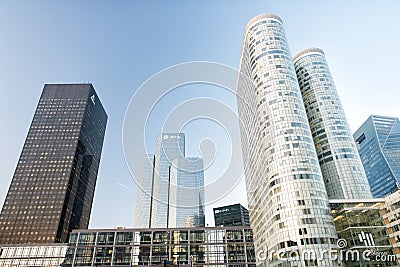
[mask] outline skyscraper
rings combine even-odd
[[[151,212],[152,202],[153,186],[154,164],[154,155],[149,154],[144,157],[142,162],[142,166],[139,179],[139,187],[136,205],[135,226],[139,228],[148,228],[150,225]]]
[[[74,229],[88,227],[94,193],[107,121],[107,115],[92,85],[88,84],[46,84],[42,93],[7,195],[0,217],[0,244],[67,242],[69,233]]]
[[[283,249],[288,253],[302,253],[307,250],[312,250],[319,255],[323,255],[323,251],[328,250],[337,237],[330,212],[328,198],[314,146],[293,63],[284,31],[282,19],[275,15],[265,14],[254,17],[247,25],[244,38],[237,89],[241,136],[251,224],[253,229],[256,252],[266,247],[270,251]],[[262,262],[258,259],[258,265],[277,266],[282,263],[275,258]],[[318,266],[334,266],[338,265],[326,256],[318,262]],[[299,260],[297,264],[306,264]]]
[[[157,137],[157,142],[155,155],[146,155],[142,165],[141,177],[139,177],[139,185],[136,209],[135,226],[145,228],[149,227],[153,228],[182,227],[204,226],[204,172],[203,159],[192,157],[185,158],[185,135],[181,133],[163,133]]]
[[[294,64],[310,126],[317,154],[329,199],[353,199],[368,198],[372,197],[367,179],[356,146],[336,89],[323,51],[317,48],[310,48],[297,53],[294,57]]]
[[[179,134],[162,134],[157,137],[157,141],[156,148],[154,168],[153,189],[153,198],[151,214],[151,222],[150,227],[155,228],[164,228],[168,226],[170,187],[170,169],[173,160],[185,157],[185,135],[181,133]]]
[[[170,181],[169,214],[169,218],[168,227],[205,227],[204,204],[204,164],[202,159],[195,157],[188,157],[186,158],[181,158],[175,159],[172,163],[170,171]]]
[[[358,150],[374,197],[382,197],[387,196],[400,188],[400,122],[398,118],[375,115],[371,115],[353,135],[358,147]]]

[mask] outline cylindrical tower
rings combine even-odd
[[[305,266],[308,259],[296,259],[297,254],[300,258],[307,251],[312,251],[321,258],[313,263],[322,266],[338,266],[322,251],[329,251],[336,241],[336,233],[330,211],[328,199],[305,110],[288,44],[281,19],[275,15],[264,14],[254,18],[248,23],[245,33],[240,66],[240,73],[237,84],[237,95],[242,145],[251,225],[253,229],[258,266],[277,266],[284,261],[291,261],[292,265]]]
[[[295,55],[294,60],[294,64],[309,122],[320,165],[328,195],[330,199],[343,199],[366,198],[372,197],[364,169],[348,124],[323,51],[317,48],[310,48],[302,51]]]

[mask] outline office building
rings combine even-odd
[[[186,158],[179,158],[172,161],[170,172],[170,178],[171,182],[170,187],[169,208],[169,218],[168,227],[205,227],[204,202],[204,163],[202,159],[195,157],[188,157]]]
[[[181,133],[177,134],[162,134],[157,137],[157,141],[154,166],[153,193],[153,198],[151,214],[151,228],[160,227],[168,227],[169,215],[170,215],[169,211],[170,181],[170,169],[173,160],[185,157],[185,135]]]
[[[360,155],[371,189],[372,193],[374,197],[385,197],[396,191],[400,186],[400,122],[398,118],[374,115],[371,115],[353,135],[358,147],[358,151]]]
[[[370,188],[351,132],[336,89],[323,50],[316,48],[310,48],[297,53],[294,57],[294,64],[310,127],[327,192],[330,199],[348,199],[371,198]]]
[[[139,177],[139,184],[135,220],[135,227],[156,228],[179,227],[199,227],[204,226],[204,182],[203,159],[192,157],[185,157],[185,135],[182,133],[163,133],[157,137],[156,151],[154,155],[146,155],[143,161],[142,166],[141,177]]]
[[[337,253],[341,258],[340,260],[344,266],[354,267],[375,266],[387,267],[390,266],[399,266],[400,262],[397,255],[398,249],[392,241],[391,232],[386,223],[387,220],[382,212],[385,208],[385,199],[377,199],[371,198],[369,199],[334,199],[330,200],[332,211],[339,240],[338,243],[341,252]]]
[[[7,245],[0,247],[0,266],[40,266],[44,267],[63,266],[67,267],[78,266],[161,266],[166,261],[178,266],[242,266],[255,267],[256,257],[265,257],[265,253],[255,249],[253,242],[253,232],[249,226],[220,227],[170,228],[143,228],[127,229],[123,228],[111,229],[79,229],[72,232],[68,244]],[[399,262],[399,211],[400,195],[398,192],[384,199],[345,199],[330,200],[331,210],[340,239],[339,243],[343,252],[338,252],[336,247],[331,250],[332,255],[339,258],[342,266],[398,266]],[[281,266],[290,266],[282,255]],[[303,239],[299,242],[310,242],[312,239]],[[370,251],[374,253],[363,255],[364,251]],[[275,254],[268,254],[269,258]],[[376,255],[380,257],[378,263]]]
[[[400,191],[397,191],[392,194],[386,197],[384,205],[381,209],[381,213],[389,235],[391,243],[397,256],[397,259],[400,263]]]
[[[284,249],[288,253],[302,253],[306,250],[312,250],[321,255],[336,243],[336,233],[329,206],[328,198],[317,157],[291,55],[281,19],[275,15],[264,14],[255,17],[247,24],[243,43],[239,77],[237,83],[237,97],[248,200],[251,225],[254,232],[254,240],[256,251],[266,247],[270,250]],[[313,264],[320,266],[338,266],[337,262],[325,256],[318,261],[299,260],[291,262],[292,266],[301,266]],[[280,266],[281,262],[276,259],[256,262],[260,266]]]
[[[21,266],[31,266],[50,267],[61,266],[65,259],[67,248],[67,243],[52,243],[50,244],[40,244],[18,245],[8,245],[0,247],[0,267]]]
[[[4,203],[0,218],[0,244],[16,244],[66,242],[70,231],[78,228],[82,229],[88,227],[102,149],[107,120],[107,115],[92,85],[88,84],[46,84],[41,96]]]
[[[132,229],[73,230],[68,244],[18,245],[8,245],[0,248],[0,266],[36,266],[47,267],[62,266],[66,267],[85,266],[153,266],[162,264],[166,261],[171,261],[174,265],[187,266],[232,266],[255,267],[255,255],[252,230],[248,227],[236,226],[238,227],[210,227],[155,229],[144,228]]]
[[[135,225],[136,227],[145,228],[150,226],[151,211],[153,196],[152,198],[153,190],[154,160],[154,155],[148,154],[143,159],[138,184],[139,185],[137,199],[136,204]]]
[[[235,205],[231,205],[215,208],[213,210],[214,216],[215,226],[250,226],[249,214],[247,209],[245,208],[240,204],[233,204]]]
[[[163,264],[165,260],[180,266],[232,266],[255,267],[255,254],[252,230],[248,227],[210,227],[155,229],[124,229],[74,230],[71,235],[63,266],[67,267],[82,266],[153,266]]]

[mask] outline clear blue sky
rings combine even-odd
[[[2,125],[0,139],[0,202],[2,206],[44,83],[61,83],[92,82],[109,115],[109,120],[93,207],[90,227],[97,227],[133,226],[136,195],[136,187],[125,164],[122,143],[122,128],[125,111],[130,99],[138,87],[153,74],[169,66],[184,62],[198,60],[213,61],[236,67],[239,63],[244,28],[248,20],[259,13],[275,13],[283,19],[292,54],[302,49],[312,46],[320,47],[325,51],[338,91],[352,130],[356,130],[371,113],[399,117],[400,86],[397,82],[400,68],[400,21],[399,16],[400,2],[396,1],[182,1],[109,1],[36,1],[1,1],[0,6],[0,117]],[[247,203],[242,183],[233,194],[216,204]],[[207,206],[207,221],[212,225],[211,206]],[[197,144],[188,143],[191,156],[195,154]],[[189,134],[185,137],[190,140]]]

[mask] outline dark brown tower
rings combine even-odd
[[[46,84],[42,93],[6,198],[0,217],[0,244],[50,243],[57,242],[67,242],[69,233],[73,229],[80,229],[88,227],[107,121],[107,115],[91,84]]]

